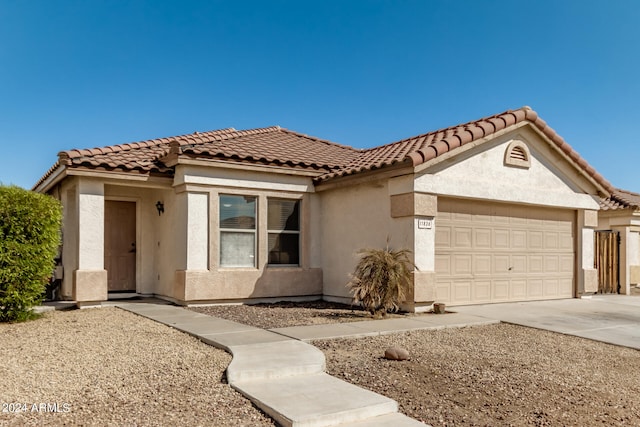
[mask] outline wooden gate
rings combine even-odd
[[[610,231],[595,231],[595,267],[598,272],[598,293],[619,293],[619,259],[620,237],[619,232]]]

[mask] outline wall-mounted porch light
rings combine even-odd
[[[159,216],[163,214],[164,212],[164,206],[163,202],[159,201],[157,201],[156,206],[155,204]]]

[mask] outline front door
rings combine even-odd
[[[108,292],[136,292],[136,202],[105,201],[105,267],[108,273]]]

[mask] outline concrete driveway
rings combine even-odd
[[[589,298],[479,305],[469,306],[451,307],[451,311],[459,312],[524,326],[547,330],[581,337],[640,350],[640,297],[636,296],[608,295],[596,295]]]

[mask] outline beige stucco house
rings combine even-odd
[[[64,209],[62,296],[86,305],[106,300],[112,292],[129,292],[160,297],[183,304],[261,300],[290,297],[351,301],[346,284],[357,260],[355,252],[364,247],[384,247],[388,237],[392,246],[412,249],[416,266],[412,296],[407,307],[423,311],[435,301],[453,305],[575,297],[597,291],[597,272],[594,267],[594,231],[598,226],[599,201],[611,197],[614,188],[582,158],[531,109],[527,107],[362,151],[277,127],[241,131],[227,129],[94,149],[60,152],[58,161],[33,188],[61,199]]]

